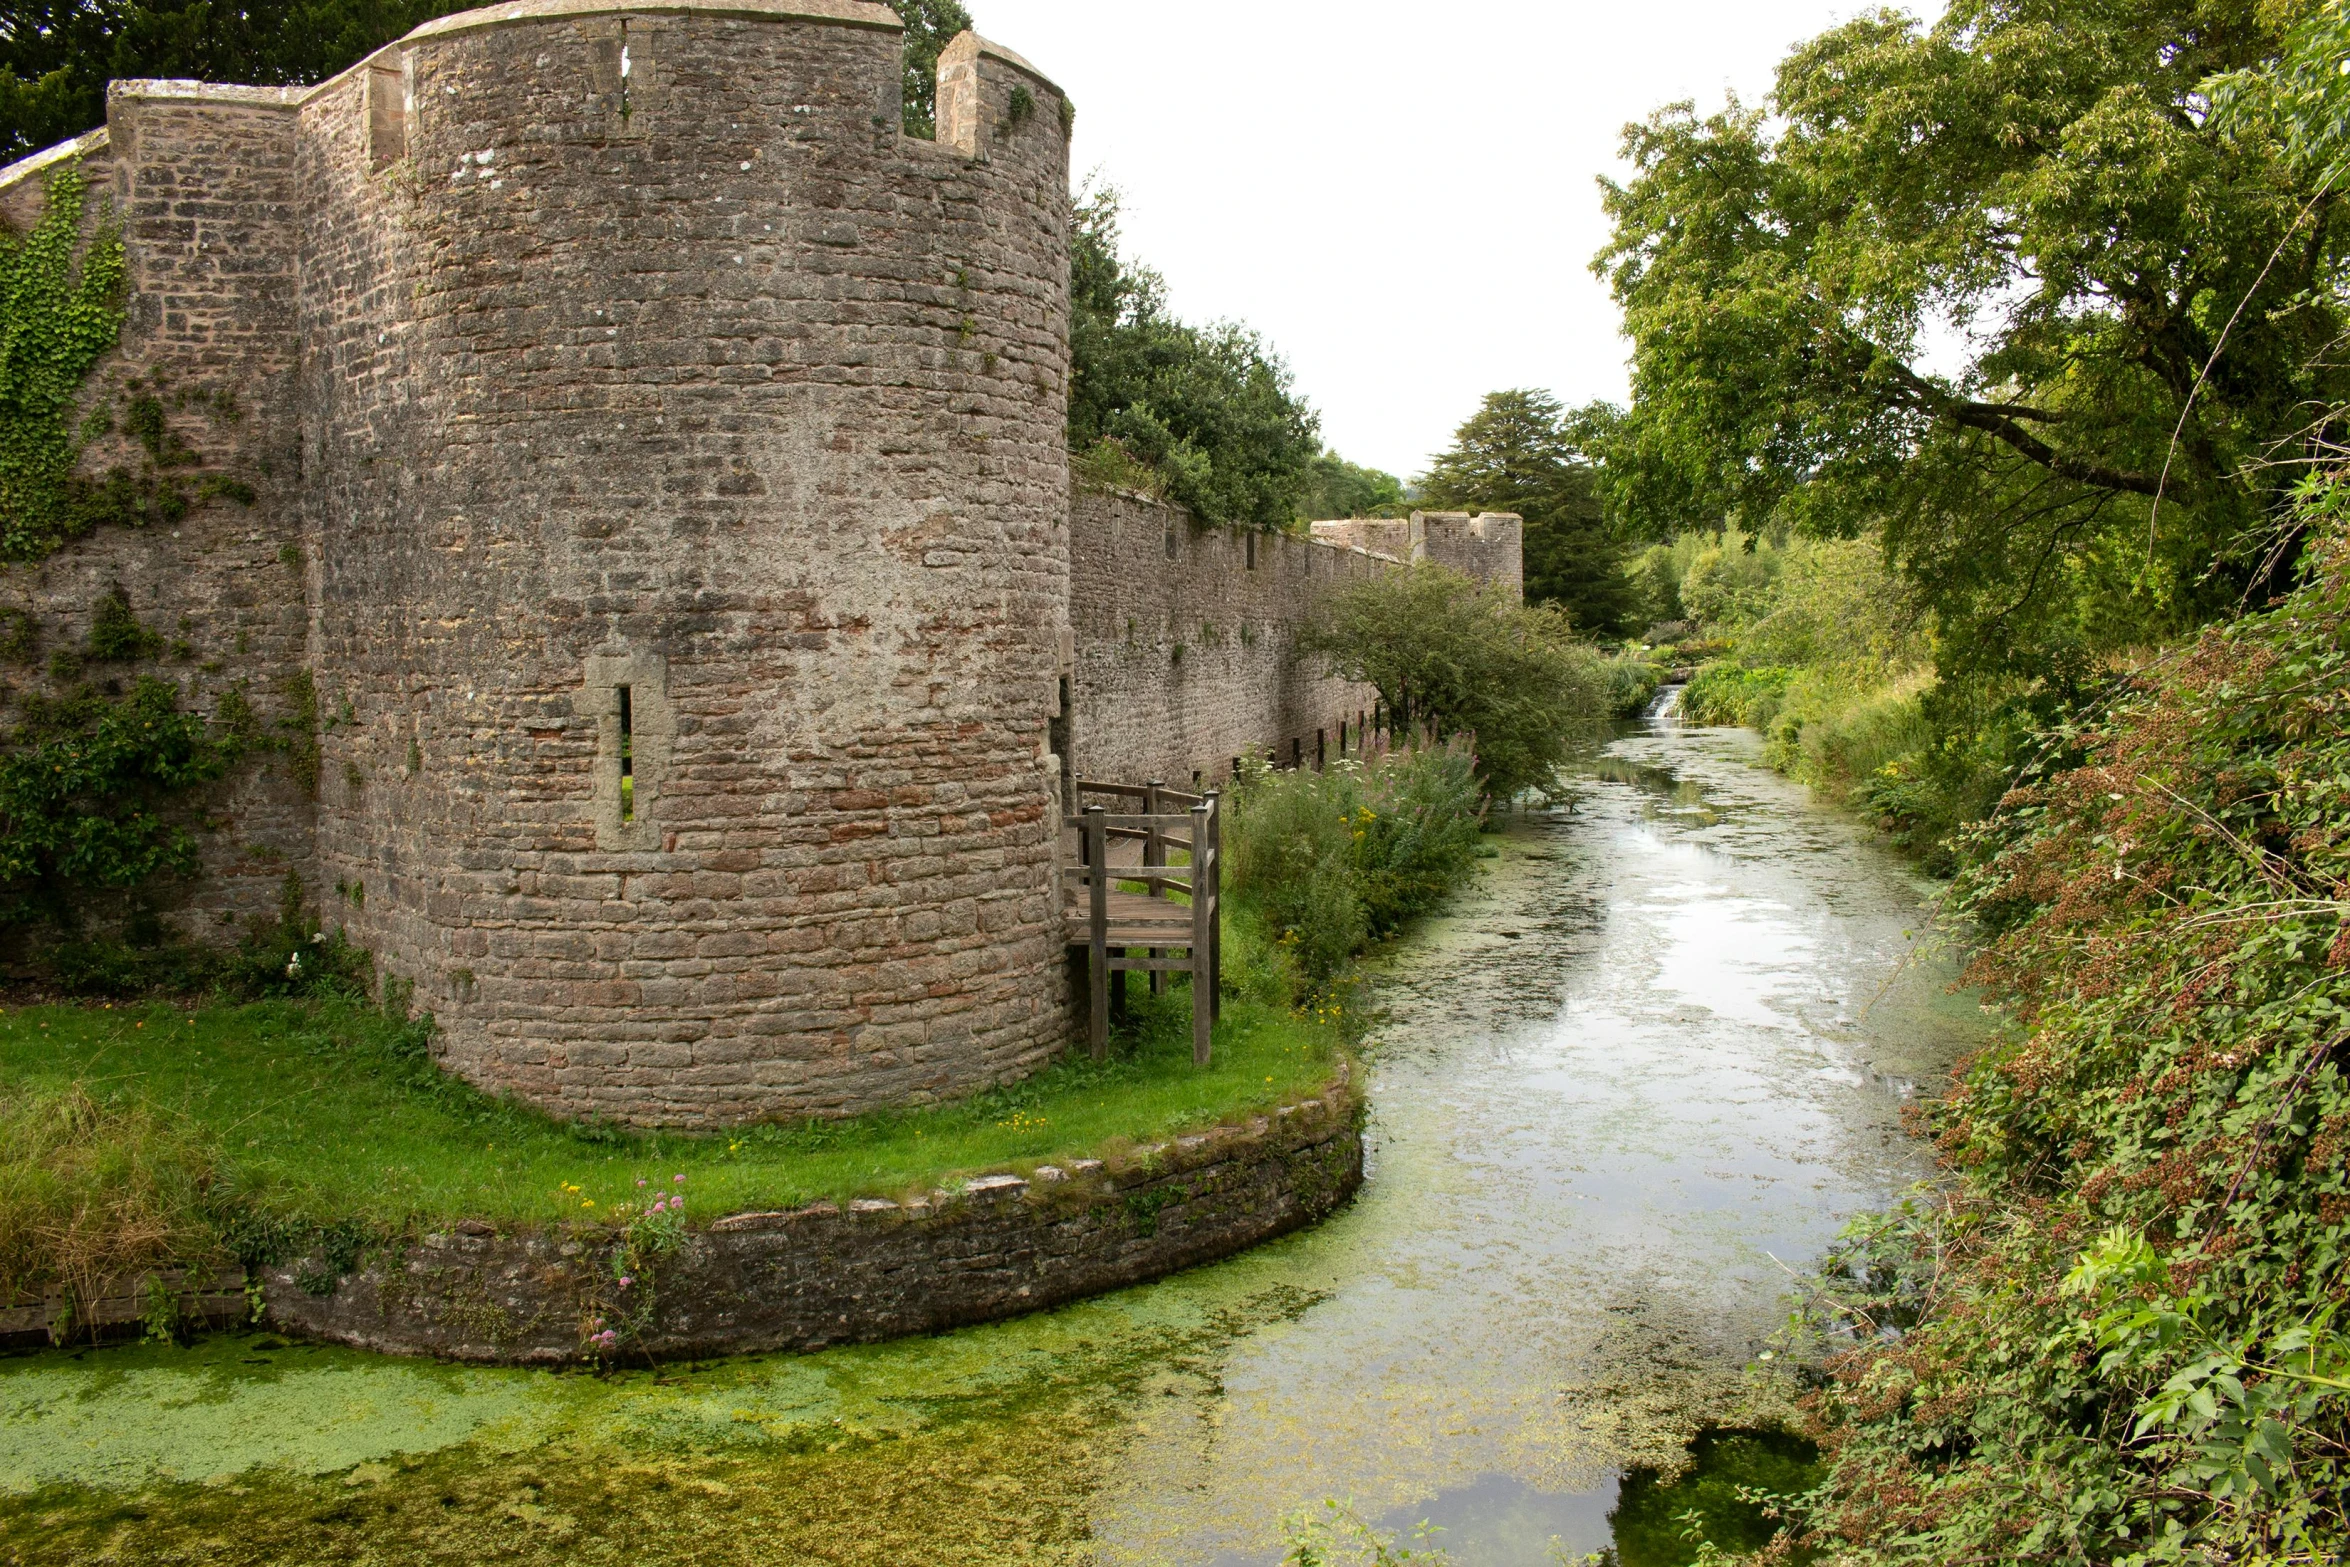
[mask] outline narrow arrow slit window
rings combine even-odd
[[[619,719],[619,744],[618,749],[620,820],[624,825],[634,822],[633,719],[631,686],[622,683],[616,687]]]

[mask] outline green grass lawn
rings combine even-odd
[[[1331,1018],[1296,1014],[1252,972],[1252,941],[1235,931],[1245,997],[1227,1002],[1207,1070],[1190,1060],[1187,986],[1151,1002],[1135,984],[1136,1016],[1102,1065],[1078,1055],[1018,1084],[944,1106],[844,1121],[765,1125],[720,1135],[642,1134],[565,1124],[479,1093],[428,1065],[424,1031],[356,1003],[307,1001],[30,1006],[0,1012],[0,1099],[79,1085],[101,1103],[141,1105],[195,1130],[211,1151],[215,1186],[250,1211],[317,1222],[356,1218],[380,1226],[475,1217],[496,1220],[596,1219],[612,1202],[640,1198],[639,1181],[686,1191],[692,1218],[860,1195],[903,1196],[976,1173],[1016,1171],[1163,1138],[1311,1095],[1328,1082],[1343,1037]]]

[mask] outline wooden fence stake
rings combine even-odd
[[[1193,850],[1191,959],[1194,1066],[1205,1067],[1210,1059],[1215,987],[1211,972],[1213,943],[1210,933],[1214,899],[1210,892],[1211,878],[1215,876],[1212,848],[1212,808],[1205,800],[1190,809]]]
[[[1090,1013],[1089,1040],[1093,1059],[1106,1060],[1109,1028],[1109,979],[1107,939],[1108,913],[1107,841],[1103,807],[1095,804],[1085,809],[1084,847],[1089,889],[1089,943]]]

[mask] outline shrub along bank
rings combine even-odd
[[[1275,771],[1262,756],[1248,759],[1230,799],[1231,819],[1226,838],[1231,896],[1285,953],[1308,992],[1327,989],[1370,942],[1393,934],[1410,918],[1432,908],[1465,878],[1478,856],[1485,809],[1471,746],[1463,739],[1442,746],[1343,760],[1325,771]]]
[[[1956,905],[1987,940],[1970,976],[2010,1007],[2009,1023],[1929,1116],[1950,1180],[1932,1199],[1862,1226],[1831,1271],[1830,1327],[1857,1333],[1815,1409],[1833,1469],[1807,1509],[1819,1544],[1840,1562],[2335,1562],[2350,1552],[2350,1338],[2340,1312],[2350,1293],[2350,657],[2350,542],[2333,522],[2313,549],[2310,579],[2278,608],[2215,630],[2137,670],[2094,718],[2050,733],[1994,816],[1962,837]]]
[[[1375,686],[1398,731],[1473,737],[1476,775],[1484,792],[1505,803],[1526,792],[1549,795],[1576,745],[1597,735],[1610,709],[1611,679],[1605,658],[1576,634],[1565,612],[1554,605],[1522,605],[1510,591],[1434,564],[1422,563],[1345,585],[1323,598],[1299,639],[1301,652],[1322,657],[1331,675]]]

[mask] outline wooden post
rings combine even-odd
[[[1089,889],[1089,938],[1088,951],[1090,986],[1089,1044],[1094,1060],[1106,1060],[1109,1026],[1109,980],[1107,938],[1108,916],[1107,841],[1103,807],[1094,804],[1084,810],[1084,847]]]
[[[1166,845],[1158,824],[1163,781],[1154,779],[1147,782],[1145,787],[1144,810],[1149,822],[1143,849],[1143,864],[1146,869],[1164,868],[1167,862]],[[1148,972],[1148,992],[1153,996],[1161,995],[1165,977],[1155,968]],[[1164,899],[1166,892],[1163,883],[1153,881],[1146,884],[1148,896]],[[1164,955],[1161,949],[1149,949],[1148,956],[1156,960]]]
[[[1212,1020],[1221,1018],[1221,825],[1222,805],[1220,792],[1211,791],[1202,802],[1209,808],[1208,851],[1204,870],[1194,869],[1194,900],[1201,898],[1203,885],[1209,905],[1209,973]]]
[[[1213,902],[1210,879],[1214,874],[1212,846],[1211,806],[1205,800],[1190,810],[1193,848],[1192,937],[1190,945],[1194,1066],[1203,1067],[1209,1065],[1216,989],[1212,972],[1214,943],[1211,933]]]

